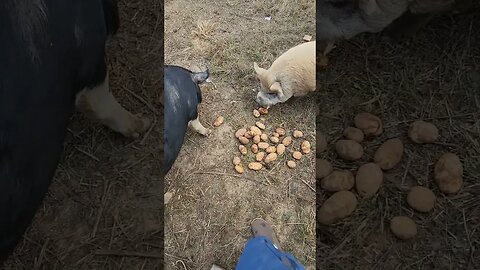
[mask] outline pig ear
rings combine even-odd
[[[254,67],[255,71],[257,74],[258,75],[263,75],[266,70],[262,68],[261,69],[255,61],[254,63]]]
[[[270,87],[270,91],[277,93],[280,95],[283,95],[283,90],[279,82],[277,81],[273,83]]]
[[[206,78],[207,80],[209,76],[209,72],[208,67],[205,71],[193,73],[193,71],[191,75],[193,81],[198,84],[205,82]]]

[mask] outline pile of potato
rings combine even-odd
[[[373,160],[360,166],[355,174],[347,170],[334,169],[328,160],[316,158],[316,178],[321,181],[320,186],[325,190],[334,193],[324,203],[318,213],[318,221],[326,225],[332,224],[352,214],[358,205],[357,197],[351,190],[355,187],[356,193],[362,198],[368,198],[374,196],[380,188],[383,182],[383,173],[397,166],[402,159],[404,151],[403,142],[398,138],[392,138],[385,141],[379,146],[374,155]],[[383,132],[383,125],[381,119],[369,113],[361,113],[355,116],[354,123],[355,127],[349,127],[344,130],[343,137],[334,144],[338,157],[348,161],[355,161],[363,158],[364,148],[361,143],[367,138],[379,137]],[[451,194],[458,192],[463,184],[463,167],[459,157],[452,153],[444,153],[436,163],[434,173],[436,182],[441,192]],[[407,204],[418,212],[429,212],[434,208],[436,197],[432,190],[421,186],[416,186],[411,188],[407,195]],[[408,134],[411,141],[417,144],[433,143],[439,139],[439,131],[434,124],[422,121],[415,121],[409,127]],[[417,232],[416,224],[411,218],[404,216],[396,216],[389,221],[391,230],[398,238],[406,240],[414,237]],[[323,152],[327,147],[327,142],[325,136],[317,131],[317,153]]]
[[[256,121],[255,125],[238,129],[235,133],[235,137],[237,138],[239,143],[238,148],[240,155],[233,157],[232,161],[235,171],[240,174],[244,173],[246,168],[255,171],[259,171],[263,168],[268,167],[272,167],[280,161],[280,157],[285,156],[286,161],[285,165],[292,169],[297,166],[297,162],[302,159],[303,155],[311,153],[311,143],[307,140],[303,139],[304,135],[300,130],[294,130],[290,136],[284,127],[278,127],[269,132],[267,127],[263,121]],[[253,115],[257,118],[268,113],[268,109],[262,108],[253,110]],[[296,140],[300,141],[298,145],[294,143]]]

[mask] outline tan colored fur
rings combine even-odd
[[[261,89],[257,96],[257,101],[262,105],[270,106],[279,103],[284,102],[293,96],[297,97],[306,95],[316,90],[316,86],[315,82],[316,78],[316,41],[311,41],[295,46],[284,53],[273,62],[269,69],[262,69],[254,62],[254,68],[261,85]]]

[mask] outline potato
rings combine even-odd
[[[360,129],[353,127],[347,127],[344,131],[344,133],[343,134],[346,139],[356,141],[356,142],[361,143],[364,139],[364,133]]]
[[[260,118],[260,112],[256,109],[254,109],[253,112],[254,117],[258,118],[259,116]]]
[[[322,133],[317,131],[316,134],[316,152],[319,153],[324,152],[327,148],[327,143],[325,135]]]
[[[259,135],[259,137],[262,133],[262,132],[259,128],[255,126],[251,126],[250,129],[252,136]]]
[[[269,153],[265,158],[265,163],[269,163],[275,161],[277,158],[278,157],[277,154],[272,152],[273,153]]]
[[[261,138],[262,141],[267,142],[268,142],[268,135],[266,134],[261,134],[260,138]]]
[[[373,196],[379,189],[383,181],[383,172],[377,164],[373,163],[368,163],[359,167],[357,172],[355,181],[356,189],[359,195],[366,198]]]
[[[260,142],[259,144],[258,142],[258,147],[261,149],[267,149],[270,145],[268,143],[264,142]]]
[[[265,152],[258,152],[256,155],[255,160],[259,162],[262,161],[266,154]]]
[[[299,131],[300,130],[295,130],[293,133],[293,137],[295,138],[299,138],[303,137],[303,132]]]
[[[333,172],[325,177],[321,180],[321,187],[325,190],[329,191],[334,192],[345,190],[349,190],[353,188],[354,184],[354,177],[352,173],[350,171],[346,170],[334,170]]]
[[[294,151],[292,155],[294,159],[299,160],[301,159],[302,155],[302,153],[298,151]]]
[[[417,227],[415,223],[411,218],[404,216],[397,216],[393,218],[392,218],[390,222],[390,228],[393,234],[399,238],[399,239],[406,240],[413,238],[416,235],[417,231]]]
[[[461,188],[463,184],[463,166],[458,156],[452,153],[445,153],[440,157],[435,166],[434,173],[436,182],[439,187],[440,191],[444,193],[449,194],[457,193]]]
[[[338,140],[336,144],[335,145],[337,153],[341,158],[350,161],[358,160],[359,159],[363,156],[364,150],[362,146],[357,142],[352,140]]]
[[[287,162],[287,166],[290,168],[295,168],[296,166],[296,165],[295,161],[290,160],[288,161]]]
[[[272,135],[274,137],[279,138],[280,136],[277,132],[273,132]]]
[[[235,132],[235,137],[238,138],[241,136],[245,136],[243,135],[248,131],[244,128],[242,128],[238,130]]]
[[[218,116],[220,117],[217,117],[213,124],[215,127],[218,127],[224,123],[224,117],[222,116]]]
[[[370,137],[371,136],[377,136],[383,133],[383,125],[381,119],[376,116],[372,114],[363,112],[356,115],[354,119],[355,126],[361,130],[362,130],[365,135]]]
[[[269,146],[266,148],[266,152],[269,153],[275,153],[276,151],[276,147],[274,146]]]
[[[333,169],[332,165],[331,164],[328,160],[317,158],[316,161],[316,179],[321,179],[332,173]]]
[[[236,171],[240,174],[244,173],[244,171],[245,171],[243,166],[240,164],[236,165],[234,166],[236,167],[234,167]]]
[[[232,161],[233,165],[239,165],[241,163],[241,159],[238,157],[234,157]]]
[[[240,142],[241,143],[245,145],[249,143],[249,140],[243,136],[240,136],[238,139]]]
[[[256,126],[262,130],[264,130],[266,128],[264,124],[263,123],[258,121],[258,122],[255,123]]]
[[[246,155],[248,153],[247,148],[243,145],[239,145],[239,147],[238,147],[241,154]]]
[[[261,140],[261,139],[259,135],[255,135],[253,138],[253,143],[258,144]]]
[[[286,145],[284,146],[289,146],[292,142],[292,137],[288,136],[286,137],[282,140],[282,144]]]
[[[263,107],[260,107],[258,110],[259,113],[263,115],[269,114],[268,113],[268,109]]]
[[[272,136],[271,138],[270,136],[270,141],[274,143],[279,143],[279,138],[277,137]]]
[[[409,192],[407,196],[407,203],[414,209],[420,212],[428,212],[434,208],[434,206],[436,198],[435,194],[429,189],[425,187],[419,186],[414,186]]]
[[[409,137],[413,142],[418,143],[432,143],[438,140],[439,136],[439,132],[437,128],[434,124],[428,122],[420,121],[416,121],[411,124],[410,124],[408,133]]]
[[[259,149],[257,144],[252,144],[251,148],[251,152],[255,154],[258,153]]]
[[[277,147],[276,152],[278,155],[282,155],[285,152],[286,148],[284,144],[278,144]]]
[[[287,133],[286,132],[284,128],[276,128],[275,132],[276,131],[277,134],[278,132],[279,136],[283,136]]]
[[[250,162],[248,165],[248,167],[249,169],[257,171],[262,169],[263,167],[263,165],[261,163],[257,162]]]
[[[351,215],[357,206],[357,199],[353,193],[349,191],[340,191],[335,193],[325,201],[318,211],[317,214],[317,219],[321,224],[328,225],[332,224],[342,219]]]
[[[248,139],[250,139],[254,137],[254,136],[251,131],[246,131],[248,132],[245,132],[243,136]]]
[[[379,165],[381,169],[386,170],[392,169],[394,167],[400,162],[403,155],[404,149],[403,144],[399,138],[394,138],[386,141],[379,147],[375,153],[374,158],[374,162]]]
[[[311,151],[311,146],[310,142],[305,140],[305,141],[302,142],[301,147],[303,153],[306,154],[310,153]]]

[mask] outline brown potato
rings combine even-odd
[[[301,147],[303,153],[306,154],[310,153],[311,151],[311,146],[310,142],[305,140],[305,141],[302,142]]]
[[[254,117],[258,118],[259,116],[260,118],[260,112],[256,109],[254,109],[253,112]]]
[[[390,228],[393,234],[399,238],[399,239],[406,240],[413,238],[416,235],[417,231],[417,227],[415,223],[411,218],[404,216],[397,216],[393,218],[392,218],[390,222]]]
[[[318,131],[316,133],[316,152],[319,153],[324,152],[327,148],[327,142],[326,138],[324,134]]]
[[[265,152],[258,152],[256,155],[256,159],[255,157],[256,161],[257,161],[259,162],[263,160],[266,154]]]
[[[354,185],[354,177],[352,173],[350,171],[346,170],[334,170],[333,172],[325,177],[321,180],[321,187],[326,190],[329,191],[333,192],[352,189]]]
[[[278,155],[281,155],[285,152],[286,148],[284,144],[278,144],[277,147],[276,151]]]
[[[262,133],[262,132],[259,128],[255,126],[251,126],[250,129],[252,136],[259,135],[259,137]]]
[[[317,158],[316,161],[316,179],[321,179],[332,173],[333,169],[333,167],[329,161],[324,159]]]
[[[456,193],[460,190],[463,185],[463,166],[458,156],[452,153],[445,153],[440,157],[435,166],[434,173],[436,182],[439,187],[440,191],[447,194],[451,194]]]
[[[251,148],[251,152],[255,154],[258,153],[259,149],[257,144],[252,144]]]
[[[258,144],[261,140],[260,136],[258,135],[257,135],[253,137],[253,143]]]
[[[277,137],[272,136],[271,138],[270,136],[270,141],[274,143],[279,143],[279,138]]]
[[[262,169],[263,167],[263,165],[261,163],[257,162],[252,162],[248,164],[248,167],[249,169],[257,171]]]
[[[409,192],[407,196],[407,203],[414,209],[420,212],[427,212],[431,211],[434,207],[436,198],[435,194],[429,189],[425,187],[419,186],[414,186]]]
[[[261,108],[258,108],[259,113],[263,115],[269,114],[268,113],[268,109],[263,107],[259,107]]]
[[[294,151],[292,155],[294,159],[299,160],[301,159],[302,155],[302,153],[298,151]]]
[[[286,137],[282,140],[282,144],[286,145],[284,146],[289,146],[292,142],[292,137],[288,136]]]
[[[243,136],[248,139],[250,139],[254,137],[254,136],[251,131],[246,131],[248,132],[245,132]]]
[[[295,161],[290,160],[288,161],[287,162],[287,166],[290,168],[295,168],[296,166],[296,165]]]
[[[273,132],[272,135],[274,137],[279,138],[280,136],[277,132]]]
[[[242,155],[246,155],[248,153],[247,148],[243,145],[239,145],[239,147],[238,147],[240,152]]]
[[[317,215],[317,219],[321,224],[328,225],[332,224],[342,219],[351,215],[357,206],[357,198],[352,192],[348,191],[340,191],[335,193],[325,201],[321,207],[318,211]]]
[[[244,171],[245,171],[243,166],[240,164],[236,165],[234,167],[236,171],[240,174],[244,173]]]
[[[234,157],[232,161],[233,163],[233,165],[239,165],[241,163],[241,159],[238,157]]]
[[[383,133],[383,125],[381,119],[376,116],[372,114],[363,112],[364,113],[360,113],[355,116],[354,121],[356,127],[363,131],[363,133],[367,136],[377,136]]]
[[[280,136],[284,136],[286,133],[285,129],[283,128],[276,128],[276,133],[280,134],[278,135]]]
[[[266,148],[266,152],[269,153],[275,153],[276,151],[276,147],[274,146],[270,146]]]
[[[265,163],[269,163],[275,161],[277,158],[278,157],[276,153],[269,153],[265,158]]]
[[[346,139],[355,141],[359,143],[361,143],[364,139],[364,135],[363,131],[357,128],[353,127],[347,127],[344,131],[344,133],[343,134]]]
[[[299,131],[300,130],[295,130],[293,133],[293,137],[295,138],[299,138],[303,137],[303,132]]]
[[[363,156],[364,150],[362,146],[358,143],[356,141],[350,140],[338,140],[336,144],[335,145],[337,153],[341,158],[350,161],[358,160],[359,159]]]
[[[235,137],[238,138],[241,136],[244,136],[247,131],[245,128],[240,128],[242,129],[237,130],[235,134]]]
[[[411,124],[410,124],[408,133],[409,137],[413,142],[418,143],[432,143],[438,140],[439,136],[439,132],[437,127],[432,123],[421,121],[416,121]]]
[[[356,182],[355,180],[356,189],[359,195],[367,198],[373,196],[379,189],[383,181],[383,172],[377,164],[373,163],[368,163],[359,167],[356,176]]]
[[[261,134],[261,136],[260,137],[263,142],[268,142],[268,135],[266,134]]]
[[[261,122],[258,121],[254,124],[256,124],[256,126],[262,130],[264,130],[266,128],[264,124]]]
[[[249,143],[249,140],[243,136],[240,136],[238,139],[240,142],[241,143],[245,145]]]
[[[374,162],[378,165],[384,170],[388,170],[393,168],[400,162],[403,155],[404,149],[403,144],[399,138],[394,138],[386,141],[379,147],[375,153],[374,158]]]
[[[267,149],[270,145],[268,143],[264,142],[260,142],[259,144],[258,142],[258,147],[261,149]]]
[[[217,117],[213,124],[215,127],[218,127],[224,123],[224,117],[222,116],[218,116],[220,117]]]

